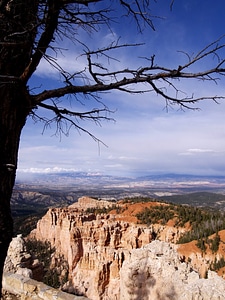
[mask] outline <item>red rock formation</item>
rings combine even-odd
[[[70,284],[67,285],[67,289],[73,292],[86,295],[92,299],[106,299],[109,294],[111,299],[117,299],[119,292],[120,269],[130,250],[139,248],[151,242],[155,237],[160,238],[167,241],[176,241],[182,232],[181,229],[165,226],[155,225],[149,227],[128,222],[114,214],[103,215],[87,214],[83,212],[89,207],[103,207],[113,205],[113,203],[105,201],[99,201],[86,197],[82,197],[78,202],[66,208],[56,208],[50,209],[42,219],[38,222],[37,228],[30,234],[37,239],[50,241],[52,246],[56,248],[56,256],[63,255],[68,262],[69,266],[69,272]]]
[[[85,210],[90,207],[108,207],[114,204],[110,202],[99,201],[83,196],[78,202],[66,208],[51,208],[42,219],[38,222],[37,227],[30,235],[42,241],[47,240],[56,248],[55,258],[62,256],[69,262],[69,281],[65,287],[67,291],[86,296],[93,300],[125,300],[139,299],[143,300],[154,299],[184,299],[184,290],[186,294],[186,300],[192,299],[221,299],[221,291],[225,289],[225,282],[213,272],[209,272],[210,280],[206,281],[200,279],[201,273],[205,273],[208,256],[203,257],[199,249],[194,245],[196,251],[190,252],[190,244],[178,246],[174,244],[186,229],[173,226],[173,219],[164,226],[157,224],[149,226],[137,224],[136,213],[145,207],[157,205],[157,203],[126,204],[126,210],[118,215],[115,211],[108,214],[97,215],[93,214],[86,214]],[[207,286],[213,286],[215,293],[207,291]],[[155,238],[164,242],[157,241],[151,243]],[[191,260],[192,265],[188,264]]]

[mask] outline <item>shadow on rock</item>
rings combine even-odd
[[[151,274],[150,266],[148,264],[148,259],[147,258],[139,260],[139,264],[135,269],[131,268],[129,274],[127,274],[127,280],[125,285],[127,290],[126,295],[124,299],[129,300],[178,300],[178,296],[172,283],[169,285],[163,285],[163,278],[158,278],[155,274]]]

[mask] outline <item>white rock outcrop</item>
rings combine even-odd
[[[28,252],[26,248],[24,240],[22,236],[23,235],[17,235],[17,236],[13,238],[9,246],[4,266],[4,272],[16,273],[21,275],[25,277],[33,278],[39,280],[41,280],[43,276],[43,265],[29,253]]]
[[[145,246],[139,249],[135,249],[131,250],[129,255],[124,262],[120,271],[120,300],[183,300],[218,300],[225,299],[225,281],[214,272],[209,271],[207,279],[200,278],[199,274],[193,270],[191,268],[188,263],[182,262],[176,250],[176,246],[168,243],[156,240]]]

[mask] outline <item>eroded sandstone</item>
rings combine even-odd
[[[80,295],[84,295],[93,300],[119,300],[178,299],[224,299],[225,281],[215,273],[209,271],[207,280],[200,278],[200,275],[188,262],[177,250],[177,246],[173,244],[178,240],[184,229],[166,225],[155,225],[147,226],[125,221],[124,216],[113,214],[106,214],[98,215],[84,213],[87,208],[96,206],[100,207],[106,204],[96,200],[82,197],[82,199],[70,207],[50,209],[42,219],[38,222],[37,227],[30,236],[43,241],[48,240],[56,250],[55,258],[62,256],[69,262],[69,280],[65,286],[65,290]],[[207,291],[207,287],[216,292]],[[205,298],[207,292],[211,298]],[[113,205],[108,201],[107,205]]]

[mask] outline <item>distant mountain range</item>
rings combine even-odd
[[[180,174],[149,175],[135,178],[124,177],[105,175],[95,173],[75,172],[68,172],[63,173],[46,173],[42,174],[38,173],[29,173],[29,179],[18,180],[16,181],[17,185],[27,185],[47,187],[57,189],[68,187],[74,189],[87,188],[95,188],[99,187],[109,189],[107,188],[141,189],[149,189],[163,191],[171,191],[175,192],[178,191],[185,192],[190,191],[190,192],[206,190],[206,191],[211,190],[225,193],[225,176],[203,176]]]

